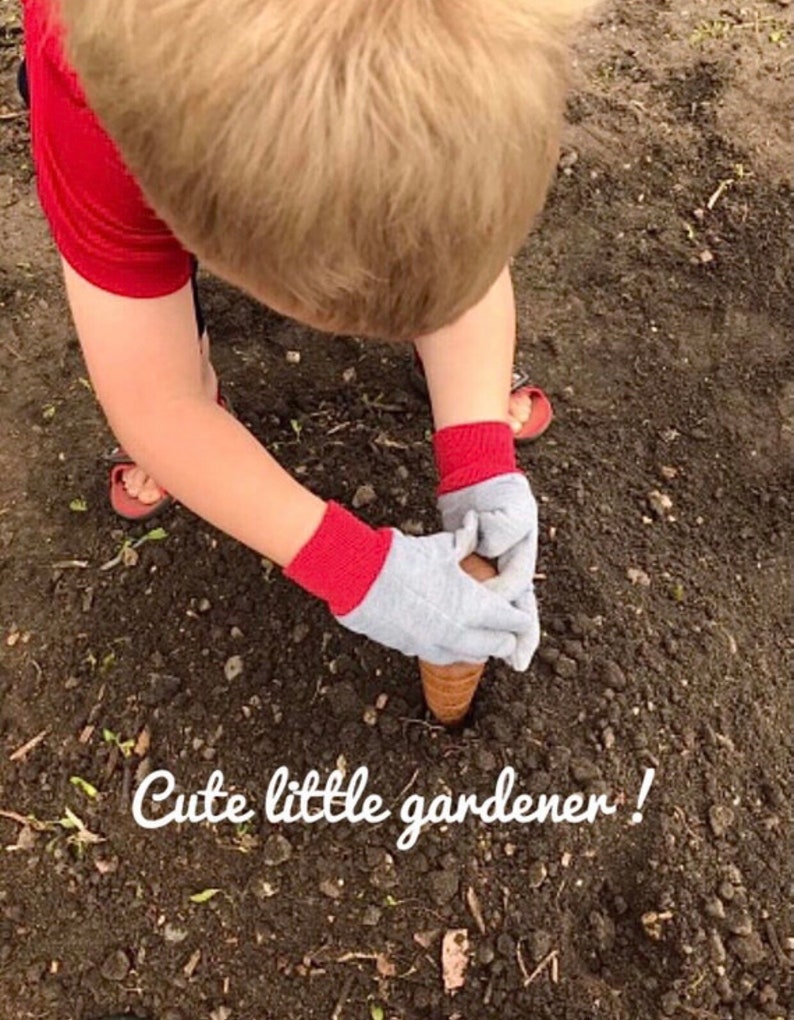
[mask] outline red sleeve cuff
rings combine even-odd
[[[440,430],[433,436],[433,449],[440,481],[437,493],[441,495],[455,491],[502,474],[519,472],[516,460],[514,436],[510,425],[504,422],[492,421],[450,426]]]
[[[286,576],[312,594],[326,601],[334,616],[343,616],[355,609],[363,600],[380,572],[390,549],[393,535],[390,528],[374,529],[331,500],[317,530],[284,570]]]

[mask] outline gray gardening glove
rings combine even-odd
[[[473,551],[478,539],[478,516],[471,512],[462,516],[459,527],[452,533],[444,532],[424,537],[413,537],[394,531],[392,543],[383,567],[363,601],[352,611],[337,618],[344,626],[410,656],[416,655],[429,662],[442,665],[460,661],[481,662],[491,657],[502,659],[516,669],[527,668],[526,647],[537,627],[532,607],[513,605],[505,595],[473,580],[458,565]]]
[[[537,505],[526,476],[519,473],[506,473],[437,497],[445,532],[455,532],[470,512],[475,510],[479,524],[478,539],[475,552],[495,562],[499,576],[485,583],[486,587],[504,596],[517,608],[533,617],[533,627],[519,637],[513,658],[515,670],[527,669],[539,643],[540,631],[533,581],[536,566],[538,524]]]

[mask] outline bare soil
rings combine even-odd
[[[35,199],[25,117],[13,83],[22,43],[16,2],[1,0],[0,19],[0,811],[0,1015],[7,1020],[91,1020],[113,1012],[156,1020],[341,1020],[439,1018],[759,1020],[788,1014],[788,782],[790,738],[787,530],[791,512],[790,181],[789,4],[614,0],[582,40],[560,171],[543,221],[514,264],[520,323],[520,361],[555,400],[556,422],[545,438],[521,456],[541,504],[542,648],[528,675],[491,665],[466,728],[449,733],[430,723],[422,704],[415,663],[355,638],[266,564],[180,508],[161,521],[168,537],[140,545],[136,564],[98,569],[146,528],[122,528],[107,507],[101,453],[112,442],[90,391],[61,289],[56,256]],[[405,350],[346,338],[327,339],[275,316],[214,279],[201,281],[218,367],[242,420],[317,492],[349,504],[362,484],[375,492],[361,512],[372,523],[435,530],[428,408],[408,387]],[[276,767],[327,772],[341,761],[370,769],[370,787],[394,804],[409,792],[490,792],[503,765],[514,766],[523,792],[604,792],[623,803],[618,814],[590,825],[433,825],[409,852],[395,850],[400,824],[366,825],[189,825],[145,832],[131,817],[131,796],[149,769],[170,768],[183,791],[199,791],[214,768],[257,803]],[[473,956],[461,992],[445,994],[440,967],[441,937],[467,928]],[[80,846],[61,824],[68,809],[105,842]],[[657,771],[641,825],[629,822],[648,767]],[[43,732],[40,742],[13,761],[12,753]],[[206,888],[220,891],[202,903],[189,899]]]

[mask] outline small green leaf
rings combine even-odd
[[[52,404],[48,404],[43,407],[42,412],[42,416],[44,420],[50,420],[55,417],[56,411],[56,407]]]
[[[118,744],[119,740],[119,735],[107,728],[103,728],[102,733],[102,739],[107,743],[114,744]]]
[[[91,784],[79,776],[70,776],[70,783],[82,791],[87,796],[91,799],[96,799],[98,795],[98,790]]]
[[[86,512],[88,508],[88,505],[86,501],[83,497],[78,497],[70,501],[69,506],[70,511],[75,512]]]
[[[385,904],[390,907],[395,907],[398,905],[398,901],[395,897],[388,893],[385,898]]]
[[[162,527],[156,527],[145,534],[143,537],[145,541],[160,541],[166,539],[168,536],[168,532]]]
[[[70,808],[66,807],[64,810],[64,817],[58,822],[64,829],[74,829],[81,830],[86,827],[82,821]]]
[[[298,419],[290,419],[290,425],[298,440],[300,440],[300,437],[303,430],[303,426]]]
[[[220,892],[220,889],[216,888],[209,888],[191,895],[189,898],[191,902],[199,904],[207,902]]]
[[[87,378],[80,376],[78,379],[79,383],[90,392],[94,393],[93,392],[93,388],[91,382]]]
[[[371,1003],[370,1006],[370,1013],[372,1020],[384,1020],[384,1016],[385,1016],[383,1008],[379,1004]]]

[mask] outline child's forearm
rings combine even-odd
[[[327,505],[293,479],[239,422],[221,408],[207,392],[189,285],[167,297],[143,300],[121,297],[98,289],[63,264],[70,305],[92,381],[112,429],[133,460],[171,494],[208,521],[280,565],[288,564],[317,529]]]
[[[290,562],[318,528],[327,504],[292,478],[256,439],[224,409],[206,398],[190,396],[153,406],[129,420],[113,420],[114,430],[133,458],[177,499],[207,521],[282,566]]]
[[[447,426],[482,421],[508,421],[509,396],[515,340],[515,303],[509,271],[507,266],[484,298],[453,323],[416,340],[415,346],[423,364],[430,394],[435,428],[439,430]]]

